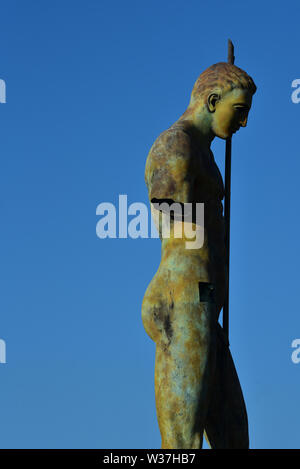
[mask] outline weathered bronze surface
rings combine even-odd
[[[210,67],[200,75],[193,88],[190,104],[182,116],[168,129],[160,134],[152,146],[146,162],[145,177],[153,216],[158,214],[154,204],[161,201],[187,203],[204,202],[204,245],[196,249],[186,249],[186,236],[175,237],[176,225],[181,222],[172,218],[170,238],[162,237],[161,225],[157,224],[162,244],[162,252],[160,265],[143,298],[142,319],[146,332],[156,344],[155,373],[155,391],[157,415],[162,439],[162,448],[201,448],[204,432],[212,448],[247,448],[249,444],[247,415],[242,392],[226,338],[217,320],[224,303],[226,283],[226,266],[223,207],[224,187],[222,177],[214,159],[210,146],[215,136],[225,139],[229,137],[241,127],[245,127],[256,87],[250,76],[234,65],[221,62]],[[196,222],[194,218],[191,227],[196,230]]]

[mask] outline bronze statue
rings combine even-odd
[[[167,212],[158,204],[165,203],[193,204],[193,215],[196,203],[204,203],[204,244],[198,249],[186,249],[186,236],[179,237],[174,235],[177,223],[190,223],[194,230],[198,227],[194,215],[188,219],[173,212],[170,237],[163,237],[160,223],[158,228],[162,244],[161,263],[144,296],[142,307],[142,319],[146,332],[156,344],[155,373],[155,392],[157,416],[162,439],[162,448],[198,449],[202,447],[204,433],[212,448],[248,448],[249,444],[247,414],[241,389],[224,331],[217,321],[225,300],[227,284],[226,252],[224,239],[225,231],[222,200],[224,196],[223,181],[210,147],[213,138],[227,139],[241,127],[245,127],[256,86],[248,74],[233,64],[221,62],[208,68],[200,75],[193,88],[189,106],[182,116],[168,129],[160,134],[150,150],[146,163],[145,176],[152,214],[166,216]]]

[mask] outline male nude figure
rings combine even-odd
[[[153,215],[159,210],[166,216],[158,204],[165,201],[169,204],[204,203],[204,244],[199,249],[187,249],[185,236],[175,238],[173,230],[167,239],[160,234],[162,245],[161,263],[144,296],[142,307],[142,319],[146,332],[156,344],[155,377],[155,391],[157,415],[162,439],[162,448],[201,448],[204,432],[212,448],[247,448],[249,444],[247,414],[239,382],[226,340],[217,319],[224,304],[226,281],[223,205],[224,189],[223,181],[210,148],[211,143],[215,136],[225,139],[247,124],[247,119],[256,87],[252,79],[242,69],[227,63],[217,63],[206,70],[200,75],[193,88],[190,104],[184,114],[167,130],[162,133],[153,144],[146,161],[145,178]],[[179,223],[177,215],[171,221],[172,229]],[[197,222],[193,217],[192,226],[196,229]]]

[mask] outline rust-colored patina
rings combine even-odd
[[[157,414],[162,440],[162,448],[201,448],[204,431],[212,448],[248,448],[248,430],[247,415],[240,385],[225,337],[218,321],[225,297],[226,277],[223,206],[224,188],[223,181],[210,148],[214,136],[226,139],[241,127],[245,127],[256,87],[252,79],[241,69],[233,65],[221,62],[210,67],[201,74],[194,86],[189,106],[182,116],[154,142],[146,162],[145,177],[152,213],[157,215],[157,204],[163,201],[195,204],[199,202],[204,203],[204,243],[200,248],[186,249],[186,236],[179,237],[174,234],[178,219],[172,219],[170,237],[162,237],[161,224],[157,224],[162,244],[162,253],[160,265],[144,296],[142,307],[142,319],[146,332],[156,344],[155,377],[155,391]],[[196,229],[197,221],[193,219],[191,226]],[[223,398],[226,390],[226,406]]]

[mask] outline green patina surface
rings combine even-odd
[[[245,72],[233,65],[219,62],[201,74],[194,87],[189,107],[179,120],[157,138],[150,151],[146,162],[145,177],[152,213],[156,213],[152,200],[186,203],[204,202],[204,244],[199,249],[186,249],[186,236],[174,237],[177,221],[172,220],[170,238],[165,238],[161,235],[162,249],[161,262],[144,295],[142,307],[142,319],[146,332],[156,344],[155,375],[155,391],[157,416],[162,439],[162,448],[201,448],[204,431],[212,448],[248,448],[248,427],[246,410],[241,389],[229,349],[218,321],[225,297],[226,277],[223,206],[224,190],[223,180],[210,149],[211,142],[215,136],[225,139],[241,127],[245,127],[255,88],[253,81]],[[195,229],[195,221],[190,225]]]

